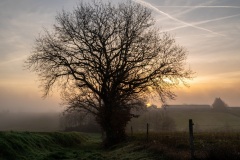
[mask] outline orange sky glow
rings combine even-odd
[[[176,99],[167,101],[168,104],[212,104],[216,97],[220,97],[230,106],[240,106],[240,9],[240,1],[227,0],[198,0],[194,1],[182,0],[176,0],[170,1],[164,0],[160,2],[157,0],[133,0],[134,2],[139,3],[153,10],[153,15],[156,20],[156,26],[169,33],[174,36],[178,44],[185,47],[188,51],[188,57],[186,66],[191,68],[195,73],[194,78],[188,82],[189,87],[180,86],[174,90],[177,95]],[[62,111],[63,107],[60,106],[61,100],[59,94],[56,89],[46,100],[41,98],[42,94],[41,89],[38,87],[40,83],[36,75],[24,69],[24,61],[30,54],[36,37],[43,32],[43,27],[50,29],[55,20],[56,13],[63,8],[70,11],[76,5],[77,0],[70,1],[60,0],[45,1],[23,0],[19,1],[15,0],[10,1],[2,0],[0,3],[0,66],[0,110],[45,112]],[[159,108],[162,104],[155,100],[149,100],[149,104],[155,103]],[[120,0],[116,0],[112,2],[120,2]]]

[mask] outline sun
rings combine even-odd
[[[147,104],[146,102],[146,106],[149,107],[152,105],[149,101]]]

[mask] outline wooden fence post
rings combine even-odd
[[[147,122],[147,142],[149,138],[149,124]]]
[[[131,125],[131,137],[133,137],[133,129]]]
[[[194,126],[192,119],[189,119],[189,135],[190,147],[191,159],[193,160],[194,158],[194,144],[193,129],[193,124]]]

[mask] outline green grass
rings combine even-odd
[[[0,160],[46,160],[115,160],[139,160],[137,159],[146,160],[161,160],[190,159],[188,132],[173,132],[149,133],[149,138],[147,142],[145,134],[134,134],[134,136],[128,138],[128,140],[109,149],[103,149],[101,145],[101,134],[89,134],[70,132],[72,133],[52,132],[47,133],[27,132],[0,132]],[[215,160],[222,159],[220,160],[229,159],[240,159],[240,133],[238,132],[231,133],[221,132],[202,132],[200,133],[194,133],[194,137],[195,153],[196,159],[211,159]]]
[[[147,151],[138,144],[134,142],[125,142],[119,145],[115,146],[110,149],[106,150],[102,148],[101,143],[101,138],[100,134],[69,133],[53,132],[46,133],[28,132],[0,132],[0,160],[39,160],[80,160],[103,160],[107,159],[112,160],[120,159],[118,160],[143,159],[150,160],[159,159],[157,155]]]
[[[194,133],[195,159],[228,160],[236,160],[240,159],[240,133],[238,132],[227,133],[227,132],[203,132],[199,133]],[[164,132],[162,133],[150,133],[148,142],[146,143],[146,134],[135,134],[134,137],[136,141],[145,142],[144,144],[149,151],[159,153],[157,154],[162,154],[165,159],[173,160],[177,159],[181,160],[190,159],[189,132]]]
[[[58,132],[46,133],[40,133],[20,132],[0,132],[0,149],[1,147],[0,154],[1,159],[48,159],[48,157],[52,157],[52,159],[57,159],[61,157],[63,158],[69,156],[69,154],[75,154],[71,152],[73,151],[68,152],[68,148],[73,148],[73,149],[78,147],[83,143],[87,141],[87,137],[83,136],[78,133],[62,133]],[[67,152],[64,151],[66,150]]]

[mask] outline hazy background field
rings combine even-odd
[[[206,131],[240,131],[240,108],[232,108],[228,110],[224,111],[217,111],[209,109],[190,109],[186,110],[182,109],[177,109],[167,110],[156,108],[150,108],[145,111],[141,111],[139,118],[135,118],[130,121],[125,131],[130,132],[132,126],[134,132],[140,133],[146,131],[146,124],[149,123],[150,127],[150,131],[154,132],[169,131],[188,131],[188,120],[193,119],[195,132]],[[97,124],[94,120],[94,118],[89,115],[85,116],[77,113],[65,114],[58,112],[41,113],[27,112],[18,112],[0,111],[0,131],[43,131],[47,132],[52,131],[62,131],[66,129],[82,131],[86,131],[93,132],[100,131],[100,129],[96,129]]]

